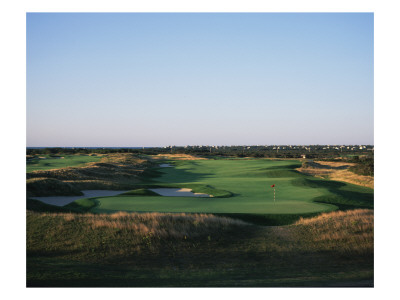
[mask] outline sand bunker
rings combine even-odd
[[[66,205],[76,200],[93,197],[99,197],[114,196],[123,193],[128,192],[126,191],[102,190],[85,190],[81,192],[85,195],[79,196],[60,196],[38,197],[32,197],[30,198],[35,199],[51,205],[62,206]]]
[[[177,197],[175,196],[182,197],[212,197],[212,195],[210,195],[202,193],[193,193],[191,189],[185,188],[180,188],[182,189],[176,188],[157,188],[153,189],[148,189],[162,196],[172,196]]]
[[[168,167],[172,167],[172,165],[168,164],[160,164],[159,167],[163,168]]]

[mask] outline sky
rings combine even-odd
[[[27,13],[27,147],[57,146],[64,147],[142,147],[176,145],[203,145],[374,144],[374,35],[373,13],[367,13],[105,13]]]

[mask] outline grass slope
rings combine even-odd
[[[188,286],[232,286],[369,286],[373,285],[373,213],[370,209],[345,212],[332,212],[312,219],[300,220],[296,225],[280,227],[261,227],[217,216],[200,214],[123,213],[97,215],[93,214],[49,213],[27,212],[27,285],[49,287],[65,286],[96,287],[123,286],[127,287]]]
[[[281,161],[263,160],[206,160],[178,161],[174,162],[174,168],[161,168],[155,171],[158,177],[149,176],[148,183],[154,185],[159,185],[179,187],[202,187],[201,190],[194,188],[194,192],[205,192],[205,188],[228,192],[227,197],[215,198],[167,197],[157,196],[121,196],[101,198],[96,198],[98,205],[89,210],[98,213],[110,213],[118,211],[163,212],[209,213],[226,214],[260,214],[264,215],[289,214],[293,215],[310,214],[337,209],[338,204],[349,208],[366,207],[373,208],[373,190],[349,184],[314,178],[300,173],[293,169],[300,167],[301,163],[293,160]],[[276,184],[276,202],[274,202],[272,184]]]
[[[85,164],[81,166],[47,170],[39,170],[26,173],[27,179],[27,191],[29,196],[44,196],[50,193],[53,195],[71,195],[71,191],[65,189],[60,189],[54,184],[42,184],[42,180],[46,179],[57,180],[59,186],[63,183],[70,186],[77,191],[88,190],[130,190],[136,188],[137,184],[143,181],[150,181],[152,177],[158,176],[158,172],[149,168],[155,164],[136,155],[126,153],[122,154],[111,154],[105,155],[98,161]]]
[[[41,157],[45,157],[45,159],[40,159],[39,160],[39,156],[31,160],[27,161],[26,168],[26,172],[28,173],[33,171],[44,170],[57,169],[69,167],[76,167],[84,165],[86,163],[99,161],[102,158],[99,156],[77,155],[70,155],[62,156],[65,158],[55,158],[48,155],[42,155]]]
[[[56,196],[58,195],[75,196],[83,195],[83,193],[70,184],[53,178],[30,178],[32,179],[27,179],[26,183],[27,193],[28,197],[35,196]]]

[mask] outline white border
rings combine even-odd
[[[400,99],[398,89],[399,52],[398,32],[399,24],[398,11],[394,5],[395,1],[353,1],[349,0],[325,1],[215,1],[206,0],[200,1],[98,1],[71,0],[67,1],[2,1],[0,23],[2,44],[0,57],[1,73],[1,97],[2,101],[1,118],[2,137],[1,156],[6,167],[1,169],[1,179],[3,190],[10,190],[2,198],[4,211],[1,220],[2,239],[1,254],[1,277],[2,295],[35,299],[69,298],[73,296],[110,298],[124,294],[129,297],[163,298],[167,297],[203,299],[207,297],[230,298],[266,297],[279,299],[294,298],[315,299],[313,298],[334,299],[343,295],[347,299],[375,299],[387,293],[395,296],[399,266],[397,240],[398,191],[394,189],[398,184],[398,178],[391,168],[397,168],[396,151],[399,147],[398,132],[398,113],[394,103]],[[25,48],[25,12],[375,12],[375,143],[376,147],[375,236],[376,261],[374,289],[129,289],[25,289],[25,158]],[[11,211],[11,205],[19,211]]]

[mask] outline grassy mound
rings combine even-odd
[[[344,212],[335,212],[308,219],[302,219],[294,225],[279,227],[265,227],[250,225],[233,219],[203,214],[122,213],[110,214],[40,213],[27,211],[27,286],[78,286],[82,287],[97,286],[154,286],[196,286],[200,287],[209,286],[275,286],[350,286],[371,285],[373,281],[373,213],[369,209]]]
[[[65,209],[77,212],[86,212],[95,207],[98,205],[98,200],[97,202],[95,198],[87,198],[83,199],[80,199],[70,203],[64,206]]]
[[[160,195],[148,189],[157,188],[178,188],[176,189],[184,188],[191,189],[193,193],[204,193],[212,196],[218,198],[223,198],[232,197],[233,195],[231,192],[224,190],[214,188],[208,185],[202,184],[181,184],[162,184],[142,185],[138,188],[122,194],[117,196],[160,196]]]
[[[193,193],[202,193],[206,194],[211,195],[215,198],[226,198],[231,197],[234,195],[229,191],[215,188],[211,186],[204,184],[188,184],[184,183],[182,184],[160,184],[161,187],[180,188],[186,188],[191,189]]]
[[[125,193],[118,195],[121,196],[159,196],[158,194],[148,189],[144,188],[138,188],[140,189],[135,189]]]
[[[223,217],[203,214],[189,214],[131,213],[121,212],[113,214],[99,214],[53,213],[41,213],[27,212],[28,227],[27,244],[28,256],[45,252],[64,253],[66,258],[72,256],[82,259],[102,262],[106,261],[113,262],[120,259],[131,260],[136,260],[135,255],[149,251],[153,253],[162,251],[164,243],[168,241],[184,240],[197,241],[207,241],[221,236],[225,233],[234,231],[248,224],[244,222]]]
[[[61,195],[72,196],[76,196],[83,195],[83,193],[71,184],[56,179],[50,178],[30,178],[32,179],[27,179],[26,184],[27,193],[28,197],[38,196],[56,196]]]
[[[42,213],[86,213],[89,209],[94,207],[98,204],[94,198],[81,199],[63,206],[59,206],[51,205],[35,199],[31,199],[27,198],[26,207],[28,211]]]
[[[207,185],[199,184],[182,184],[178,185],[170,184],[155,184],[153,185],[142,185],[135,189],[125,193],[115,196],[109,197],[105,197],[82,199],[77,200],[65,206],[66,209],[82,212],[87,212],[89,211],[96,212],[95,208],[102,210],[104,208],[98,206],[100,206],[102,202],[104,207],[105,200],[109,198],[112,203],[116,203],[120,201],[125,202],[124,200],[129,201],[130,197],[141,199],[140,197],[156,197],[159,199],[164,199],[165,203],[165,198],[154,192],[148,189],[155,188],[187,188],[192,189],[192,192],[197,193],[203,193],[211,195],[215,198],[224,198],[231,197],[234,195],[228,191],[213,188]],[[125,209],[118,209],[118,208],[122,206],[117,205],[117,209],[113,212],[118,211],[122,211]],[[166,205],[171,204],[171,202],[166,202]],[[205,198],[196,198],[199,199],[207,199]],[[173,198],[172,196],[167,198]]]
[[[253,224],[263,226],[279,226],[290,225],[303,218],[308,218],[317,216],[321,213],[315,212],[317,213],[288,214],[253,214],[231,213],[227,213],[215,214],[215,215],[227,217],[237,219]]]
[[[28,183],[35,182],[35,180],[40,180],[47,179],[49,184],[39,193],[44,196],[51,195],[81,195],[76,193],[72,193],[63,189],[59,189],[58,186],[63,183],[67,184],[72,188],[79,191],[84,190],[98,189],[119,190],[129,190],[135,188],[137,184],[144,181],[148,182],[150,177],[158,176],[156,171],[151,171],[151,167],[155,164],[147,160],[132,154],[111,154],[102,157],[100,161],[88,163],[80,166],[68,167],[53,169],[50,170],[46,169],[33,171],[26,173]],[[46,189],[47,191],[59,190],[58,194],[44,194]],[[64,159],[54,159],[58,161],[68,162]],[[28,195],[40,196],[37,194],[32,193]],[[90,156],[81,156],[86,159]],[[95,157],[97,161],[100,157]],[[54,186],[50,185],[54,182]]]
[[[47,204],[42,202],[38,200],[32,199],[27,199],[26,206],[27,210],[34,212],[70,212],[70,210],[66,209],[67,208],[51,205]]]
[[[60,169],[61,168],[82,166],[87,163],[99,161],[102,158],[99,156],[77,155],[56,156],[52,155],[44,155],[42,156],[31,156],[27,162],[26,168],[28,173],[30,172],[42,170]]]
[[[322,251],[335,250],[335,252],[343,254],[348,253],[352,253],[358,255],[372,255],[374,248],[374,214],[372,210],[364,209],[357,209],[357,210],[330,212],[332,213],[324,213],[316,217],[309,219],[301,219],[294,224],[296,228],[296,233],[300,239],[304,238],[305,244],[302,246],[305,248],[309,247],[315,250]]]

